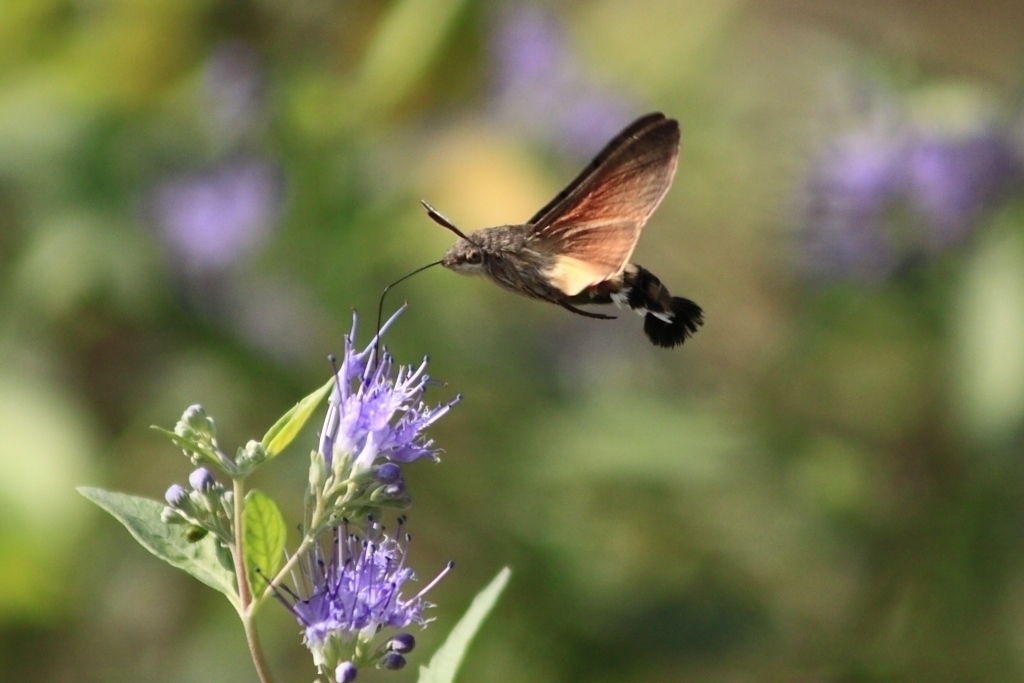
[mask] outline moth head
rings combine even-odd
[[[483,271],[484,253],[478,244],[465,235],[462,231],[425,201],[420,201],[426,210],[429,217],[437,223],[455,234],[460,238],[446,253],[440,262],[444,267],[463,274],[478,274]]]
[[[467,239],[460,239],[446,252],[441,261],[444,267],[459,273],[469,275],[483,273],[484,254],[481,248]]]

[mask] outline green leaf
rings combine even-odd
[[[418,683],[452,683],[457,673],[468,647],[504,589],[511,573],[508,567],[502,569],[486,588],[476,596],[466,613],[453,629],[446,640],[434,655],[427,666],[421,666]]]
[[[278,420],[270,429],[263,438],[261,442],[267,452],[267,459],[275,457],[289,445],[294,439],[323,399],[333,387],[336,380],[334,376],[321,387],[301,400]]]
[[[226,595],[235,607],[240,610],[234,575],[230,567],[226,567],[218,557],[218,541],[211,535],[196,543],[189,543],[185,537],[186,526],[182,525],[167,524],[161,520],[161,514],[166,505],[155,500],[89,487],[78,487],[79,493],[108,512],[124,525],[136,540],[151,553],[173,566],[183,570],[202,582]]]
[[[245,562],[249,577],[250,585],[255,587],[264,586],[267,580],[275,575],[282,563],[286,539],[287,529],[284,519],[275,501],[259,490],[254,489],[245,496],[245,505],[243,513],[243,530]],[[258,595],[262,589],[254,588],[253,593]],[[259,576],[257,569],[262,573],[265,578]]]

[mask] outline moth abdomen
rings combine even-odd
[[[671,348],[681,344],[699,329],[703,322],[703,312],[700,306],[691,300],[681,297],[672,297],[671,302],[671,314],[667,316],[648,312],[645,317],[644,328],[645,333],[653,344],[665,348]]]
[[[642,267],[631,264],[623,274],[623,285],[618,297],[620,301],[624,297],[630,308],[644,315],[644,331],[652,343],[663,348],[671,348],[681,344],[703,324],[703,312],[700,306],[691,300],[680,297],[672,297],[668,290],[653,273]]]

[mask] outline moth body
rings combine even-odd
[[[564,295],[549,284],[545,273],[551,269],[555,258],[530,245],[528,239],[528,224],[487,228],[472,233],[465,239],[461,239],[447,251],[441,262],[443,266],[463,275],[482,275],[504,289],[532,298],[554,301]]]
[[[480,275],[517,294],[554,303],[583,316],[604,319],[613,317],[581,310],[576,306],[611,304],[632,309],[644,317],[644,331],[653,344],[664,347],[680,345],[703,324],[703,312],[695,302],[672,295],[652,272],[629,261],[644,225],[667,192],[676,169],[680,136],[677,122],[656,112],[637,119],[611,140],[581,174],[525,224],[485,228],[466,235],[424,202],[431,218],[461,236],[439,262],[445,267],[463,275]]]

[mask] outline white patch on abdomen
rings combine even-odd
[[[631,288],[624,288],[618,292],[611,293],[610,297],[613,303],[619,308],[631,308],[629,304],[629,296],[631,292]],[[639,316],[643,317],[646,313],[646,309],[642,308],[633,309]]]
[[[654,316],[665,323],[670,324],[673,322],[673,317],[671,313],[651,312]]]

